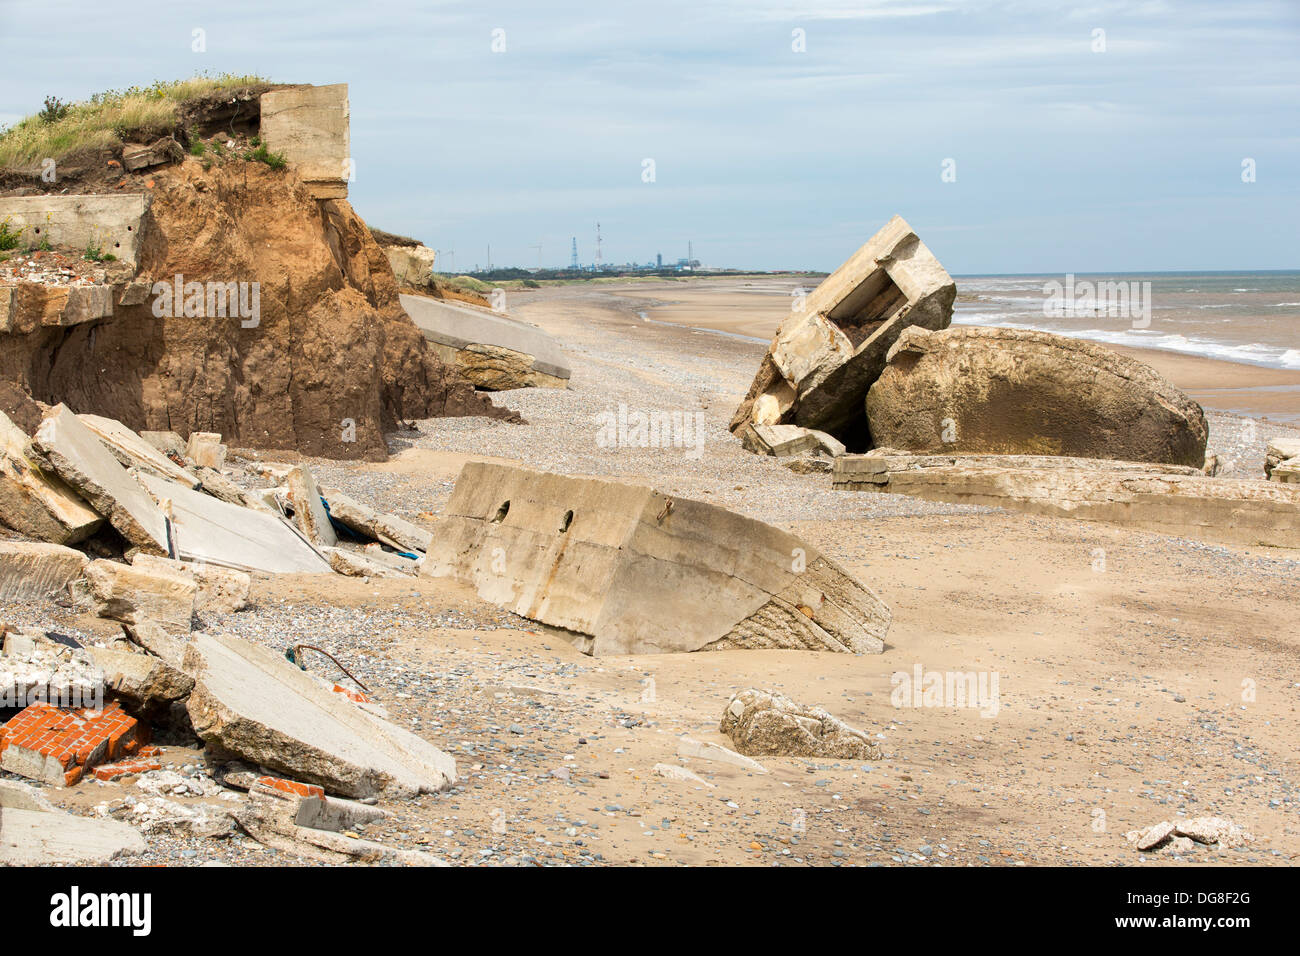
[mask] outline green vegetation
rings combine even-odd
[[[282,154],[270,152],[265,144],[260,144],[253,150],[247,154],[247,158],[251,161],[259,161],[264,163],[273,169],[277,170],[281,170],[285,168],[288,163]]]
[[[206,146],[201,138],[193,135],[190,139],[188,152],[192,155],[198,157],[202,157],[206,151]]]
[[[185,102],[219,90],[267,83],[262,77],[222,74],[215,76],[201,75],[187,80],[156,82],[146,87],[133,87],[96,94],[83,103],[65,104],[53,97],[46,99],[45,109],[0,133],[0,168],[13,169],[38,163],[45,158],[59,159],[77,150],[117,147],[128,137],[148,139],[171,133],[177,124],[178,107]]]
[[[0,251],[16,249],[19,244],[21,235],[23,231],[21,228],[16,231],[12,230],[10,226],[10,218],[6,217],[3,221],[0,221]]]
[[[44,101],[44,107],[37,115],[42,123],[51,124],[64,119],[70,111],[70,105],[64,103],[56,97],[47,96]]]

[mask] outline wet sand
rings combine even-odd
[[[667,283],[639,286],[636,292],[661,299],[661,303],[645,310],[651,320],[739,335],[768,342],[790,310],[794,288],[812,289],[817,277],[788,277],[752,276],[683,283]],[[1267,368],[1159,350],[1104,346],[1148,363],[1204,407],[1286,424],[1300,424],[1300,372]]]

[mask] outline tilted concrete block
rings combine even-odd
[[[735,648],[794,648],[865,653],[881,653],[891,614],[881,600],[813,547],[780,529],[708,504],[669,496],[645,487],[476,462],[464,466],[425,561],[423,573],[457,578],[475,587],[481,597],[524,616],[577,633],[578,647],[590,654],[654,653]]]
[[[823,430],[840,437],[843,431],[851,432],[863,417],[863,402],[868,390],[885,366],[886,354],[903,330],[913,325],[938,330],[949,326],[957,288],[948,274],[903,218],[895,216],[850,258],[806,296],[802,308],[785,320],[774,338],[747,395],[732,419],[731,430],[738,433],[746,424],[792,424]]]
[[[56,544],[8,541],[2,541],[0,545],[0,601],[13,602],[43,598],[53,593],[66,590],[68,584],[80,577],[89,561],[82,552]]]

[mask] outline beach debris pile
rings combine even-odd
[[[48,410],[30,438],[0,413],[5,468],[0,471],[0,523],[38,541],[0,540],[0,595],[9,601],[54,598],[121,626],[117,637],[95,644],[42,628],[4,627],[0,663],[0,705],[12,712],[0,728],[0,769],[52,786],[73,787],[90,777],[103,781],[134,779],[150,798],[129,797],[103,808],[103,823],[78,859],[103,860],[141,847],[111,820],[125,821],[148,832],[175,832],[218,838],[240,829],[257,839],[313,859],[436,863],[425,854],[393,850],[340,833],[378,811],[355,800],[400,799],[448,788],[457,779],[454,760],[428,742],[388,721],[385,711],[357,688],[309,674],[300,660],[233,637],[204,631],[205,621],[248,608],[253,574],[301,571],[407,577],[417,574],[432,540],[429,531],[332,490],[322,492],[306,465],[233,465],[219,434],[136,433],[109,419],[77,415],[61,404]],[[209,772],[173,780],[157,761],[156,739],[203,742]],[[33,859],[28,837],[0,840],[0,862]],[[55,813],[11,789],[9,799],[25,813]],[[215,806],[176,805],[177,795],[213,797]],[[282,483],[252,491],[254,469]],[[60,818],[35,820],[29,833],[45,834]],[[63,859],[73,848],[54,848],[47,860]]]
[[[1232,821],[1221,817],[1208,816],[1189,819],[1177,819],[1173,821],[1163,821],[1143,830],[1131,830],[1126,835],[1126,840],[1142,852],[1153,852],[1160,851],[1172,854],[1183,854],[1194,849],[1198,844],[1219,849],[1230,849],[1243,846],[1254,841],[1254,834]]]
[[[713,505],[668,495],[650,488],[590,478],[578,478],[497,464],[470,462],[461,471],[423,567],[423,574],[457,579],[475,588],[482,599],[534,620],[567,630],[578,649],[594,656],[756,648],[806,649],[847,653],[882,653],[890,621],[889,609],[879,597],[806,542],[772,526]]]
[[[741,754],[752,756],[797,756],[833,759],[878,759],[882,756],[878,745],[864,732],[851,727],[822,708],[801,706],[782,694],[749,688],[734,694],[724,710],[718,730],[729,737]]]

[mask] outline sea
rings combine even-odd
[[[1277,369],[1300,370],[1300,271],[1256,271],[1252,272],[1199,272],[954,276],[958,289],[953,321],[960,324],[998,326],[1047,331],[1109,344],[1161,350]]]

